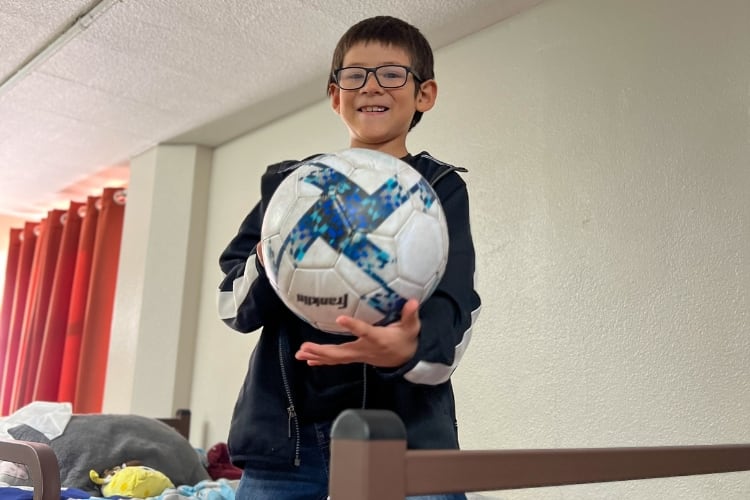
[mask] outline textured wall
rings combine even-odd
[[[2,300],[2,292],[5,282],[5,275],[7,263],[7,257],[10,241],[10,229],[23,228],[25,221],[15,217],[0,215],[0,300]]]
[[[410,150],[428,149],[439,158],[467,167],[483,309],[470,349],[455,375],[462,439],[465,448],[579,447],[750,442],[750,341],[748,319],[750,285],[747,193],[750,187],[750,57],[749,4],[742,0],[714,2],[667,0],[653,2],[554,0],[437,52],[438,103],[410,137]],[[240,337],[216,322],[213,287],[219,278],[216,257],[258,195],[258,177],[268,162],[347,146],[346,135],[324,102],[218,149],[214,157],[203,294],[192,401],[195,417],[208,423],[204,437],[209,444],[224,439],[234,398],[245,370],[252,337]],[[748,498],[750,478],[744,474],[570,487],[501,493],[503,498]]]
[[[750,7],[746,2],[700,2],[554,1],[439,52],[441,93],[438,107],[413,138],[436,144],[435,153],[468,166],[484,308],[472,346],[456,375],[464,446],[475,447],[611,446],[749,441],[750,385],[748,314],[750,286],[748,215],[750,143],[750,62],[748,58]],[[741,498],[750,495],[750,477],[739,490],[725,487],[718,496],[697,493],[696,488],[712,491],[711,482],[647,482],[625,495],[626,484],[560,489],[572,498],[643,498],[649,490],[654,498]],[[677,485],[690,485],[679,495]]]

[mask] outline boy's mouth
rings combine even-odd
[[[358,109],[358,111],[363,112],[384,112],[388,110],[389,108],[382,106],[363,106]]]

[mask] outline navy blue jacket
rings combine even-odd
[[[219,315],[226,324],[240,332],[262,331],[250,359],[248,370],[234,409],[228,441],[232,462],[242,468],[246,462],[254,467],[277,468],[292,467],[299,464],[299,427],[305,423],[331,421],[346,408],[389,409],[398,414],[406,425],[408,447],[414,449],[456,449],[458,442],[454,397],[450,378],[469,343],[473,325],[480,310],[480,299],[474,288],[475,255],[469,222],[469,203],[466,185],[456,171],[466,171],[441,162],[423,152],[403,159],[423,175],[432,185],[445,212],[449,234],[449,255],[444,275],[432,296],[420,306],[421,328],[417,351],[413,359],[397,369],[384,369],[358,363],[344,365],[313,367],[295,359],[294,355],[303,341],[322,343],[340,343],[352,340],[350,336],[334,335],[317,330],[288,310],[271,286],[263,267],[256,258],[256,246],[259,242],[264,209],[278,185],[301,162],[287,161],[269,166],[261,181],[261,200],[246,217],[235,236],[220,256],[220,266],[225,276],[219,287]]]

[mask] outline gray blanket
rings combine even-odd
[[[52,447],[58,459],[62,486],[76,488],[99,495],[99,488],[89,479],[89,471],[93,469],[100,473],[104,470],[131,460],[136,460],[165,474],[176,485],[194,485],[202,480],[210,479],[195,450],[188,441],[174,429],[155,419],[133,415],[86,414],[82,415],[73,415],[63,433],[51,441],[38,431],[26,425],[17,426],[8,431],[14,439],[45,443]]]

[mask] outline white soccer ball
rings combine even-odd
[[[443,275],[448,257],[448,235],[444,212],[432,187],[418,172],[405,162],[390,155],[366,149],[347,149],[336,153],[321,155],[305,161],[283,180],[269,202],[264,216],[261,233],[263,258],[269,280],[286,306],[301,318],[321,330],[341,334],[348,333],[334,321],[339,315],[348,315],[375,325],[387,324],[399,318],[403,306],[408,299],[415,298],[421,303],[431,295]]]

